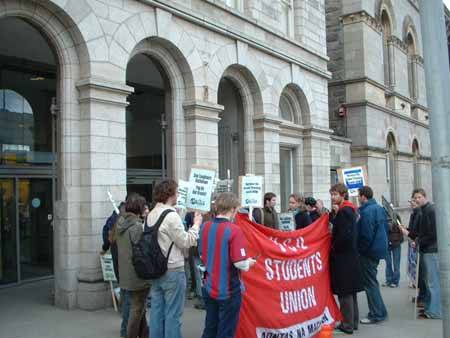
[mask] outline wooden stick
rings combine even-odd
[[[118,309],[115,295],[113,286],[112,281],[109,281],[111,292],[113,303],[114,308],[115,312],[118,312]]]
[[[249,220],[252,221],[253,207],[249,207]]]
[[[417,246],[417,260],[416,269],[415,294],[414,314],[414,320],[418,319],[417,318],[417,311],[418,305],[417,307],[418,302],[418,298],[419,282],[419,277],[420,259],[420,253]]]

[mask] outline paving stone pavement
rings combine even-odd
[[[69,311],[61,310],[51,306],[50,293],[53,280],[48,280],[12,288],[0,289],[0,338],[119,338],[120,317],[112,309],[90,312],[77,310]],[[381,324],[370,326],[361,326],[359,330],[353,337],[376,338],[384,337],[395,338],[405,337],[410,338],[442,338],[442,322],[438,320],[413,320],[413,305],[410,300],[414,290],[407,288],[407,283],[403,280],[398,289],[382,288],[383,296],[389,311],[389,320]],[[184,338],[200,338],[203,326],[204,312],[193,308],[192,303],[188,301],[186,307],[183,318],[183,330]],[[364,293],[360,293],[358,298],[360,305],[360,313],[362,318],[367,312],[367,304]],[[382,281],[383,265],[379,267],[379,280]]]

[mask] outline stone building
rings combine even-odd
[[[95,309],[104,306],[108,295],[102,279],[99,260],[102,227],[112,208],[107,196],[109,190],[116,200],[122,200],[129,191],[138,191],[150,199],[152,186],[164,176],[186,179],[193,163],[214,165],[223,179],[229,169],[234,179],[246,172],[265,176],[265,190],[280,194],[282,210],[286,207],[288,194],[295,190],[327,199],[329,184],[331,135],[328,111],[328,80],[325,11],[323,0],[0,0],[0,185],[0,287],[55,275],[55,305],[65,308]],[[383,100],[383,90],[389,93],[389,105],[406,104],[405,113],[381,110],[387,121],[398,121],[392,125],[400,171],[409,166],[413,158],[404,133],[414,126],[420,151],[416,157],[421,169],[429,148],[426,138],[426,123],[411,116],[423,118],[426,104],[421,85],[415,91],[418,101],[409,98],[400,78],[388,88],[382,85],[381,66],[366,74],[364,64],[351,63],[356,69],[347,77],[352,80],[367,76],[366,82],[358,82],[378,99]],[[381,160],[373,160],[373,165],[384,166],[385,143],[367,148],[362,137],[365,133],[350,128],[348,136],[354,139],[352,154],[355,161],[371,151]],[[381,43],[380,29],[370,15],[356,16],[358,23],[343,26],[364,35],[371,34]],[[345,100],[356,119],[364,117],[365,110],[384,105],[377,101],[369,106],[360,105],[356,100]],[[397,39],[390,47],[405,65],[404,45]],[[410,30],[420,55],[419,27],[414,23]],[[360,61],[364,60],[361,41],[354,46]],[[416,76],[422,76],[420,58],[415,56]],[[418,13],[407,7],[416,23]],[[401,28],[393,28],[394,36],[401,36]],[[403,76],[407,71],[399,68],[395,76]],[[359,12],[363,9],[345,8],[346,12]],[[405,132],[400,132],[400,125],[407,125]],[[373,8],[365,10],[375,16]]]
[[[406,217],[406,208],[413,188],[422,187],[431,193],[431,153],[429,136],[428,115],[419,9],[417,0],[378,0],[360,1],[326,0],[327,40],[328,54],[330,58],[329,69],[332,73],[332,79],[329,83],[329,104],[330,126],[336,133],[332,136],[331,151],[331,168],[350,165],[362,164],[368,167],[369,184],[373,187],[377,198],[383,195]]]

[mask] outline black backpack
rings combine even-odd
[[[168,253],[167,257],[165,257],[158,242],[158,234],[160,226],[165,218],[170,212],[174,212],[174,210],[168,209],[162,213],[154,226],[150,227],[147,226],[147,220],[145,220],[144,230],[141,237],[137,243],[133,243],[130,236],[130,240],[132,248],[132,263],[138,277],[145,280],[156,279],[164,275],[168,268],[168,260],[174,243],[171,244]]]

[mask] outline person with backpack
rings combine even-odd
[[[401,245],[403,242],[403,234],[399,226],[401,223],[400,217],[395,214],[393,219],[387,212],[388,218],[388,224],[389,228],[388,237],[388,254],[386,258],[385,278],[385,282],[381,286],[395,288],[399,287],[400,275],[401,247]]]
[[[275,208],[277,201],[277,196],[271,192],[266,192],[263,199],[264,204],[264,208],[255,208],[253,211],[252,216],[255,222],[259,224],[264,225],[270,228],[278,229],[279,225],[278,215]]]
[[[161,182],[155,187],[153,194],[156,204],[154,208],[148,216],[147,222],[151,230],[153,226],[157,227],[157,241],[164,256],[167,257],[167,271],[160,277],[152,280],[151,299],[150,336],[156,338],[182,338],[181,325],[181,319],[183,312],[186,288],[186,277],[184,269],[185,258],[184,251],[197,244],[202,217],[200,213],[195,213],[192,227],[186,231],[181,218],[175,211],[178,195],[178,184],[173,180],[169,179]]]
[[[148,328],[145,316],[145,305],[150,286],[149,281],[142,279],[137,275],[133,265],[133,245],[139,241],[143,232],[143,226],[141,216],[146,202],[144,198],[137,194],[131,194],[127,199],[125,206],[125,213],[119,217],[116,227],[116,240],[118,251],[119,284],[120,288],[128,293],[130,305],[129,315],[126,336],[128,338],[148,338]]]

